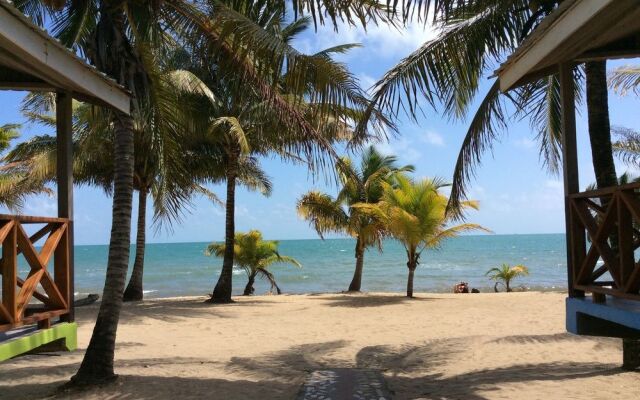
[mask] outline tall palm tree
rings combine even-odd
[[[355,167],[350,159],[345,157],[336,166],[336,171],[342,186],[339,193],[335,199],[329,195],[316,191],[312,191],[304,195],[298,200],[297,209],[300,216],[309,221],[312,226],[322,238],[327,233],[333,232],[346,234],[356,239],[355,254],[356,263],[354,275],[348,289],[350,291],[361,291],[365,252],[368,247],[377,246],[381,249],[382,239],[386,233],[385,228],[379,220],[361,212],[355,205],[364,203],[369,204],[377,204],[383,196],[383,184],[393,184],[402,173],[414,171],[413,166],[409,165],[397,167],[397,157],[381,155],[372,145],[363,152],[359,168]]]
[[[439,191],[445,185],[438,179],[425,179],[415,182],[407,177],[399,176],[396,185],[383,184],[384,193],[380,202],[374,205],[359,203],[356,207],[378,219],[383,221],[391,236],[403,244],[407,255],[408,278],[407,283],[407,297],[413,297],[414,273],[420,262],[420,258],[424,250],[438,248],[446,239],[458,236],[462,233],[475,230],[489,231],[478,224],[466,223],[450,226],[453,220],[452,213],[446,213],[448,198]],[[479,209],[476,201],[464,201],[459,206],[464,208]]]
[[[494,288],[497,293],[498,289],[497,288],[500,283],[504,285],[507,292],[513,292],[510,285],[513,280],[521,276],[525,276],[529,274],[529,271],[527,267],[523,265],[510,266],[510,265],[505,263],[498,267],[492,268],[485,273],[492,280],[497,281]]]
[[[142,2],[131,0],[64,1],[56,0],[16,0],[14,4],[41,25],[51,19],[54,33],[66,45],[75,49],[100,70],[131,91],[133,112],[141,112],[144,102],[152,102],[150,78],[142,61],[147,49],[157,49],[176,41],[188,48],[193,48],[193,42],[207,42],[211,64],[215,63],[219,68],[239,78],[238,91],[253,89],[272,109],[273,115],[285,126],[298,129],[302,136],[320,138],[317,132],[274,88],[267,77],[269,71],[255,65],[268,65],[274,56],[286,58],[292,85],[308,85],[301,77],[311,77],[313,82],[324,82],[323,86],[314,88],[314,94],[320,98],[331,97],[344,106],[352,101],[346,91],[317,68],[319,60],[302,57],[262,30],[256,24],[232,11],[225,2],[212,0],[193,2],[187,0]],[[128,262],[133,185],[133,166],[134,152],[133,133],[134,121],[131,116],[112,111],[109,116],[114,128],[114,190],[110,246],[103,298],[94,331],[80,369],[71,382],[76,385],[95,384],[115,379],[113,364],[116,334],[122,302]],[[384,18],[382,8],[372,1],[342,2],[301,0],[293,6],[296,13],[310,13],[321,23],[327,21],[335,24],[344,19],[352,23]],[[264,7],[277,6],[284,12],[285,4],[256,2]],[[253,50],[250,58],[246,49]],[[240,2],[249,5],[252,1]]]
[[[281,294],[281,290],[277,284],[275,277],[268,269],[271,265],[281,263],[287,263],[299,268],[302,267],[300,263],[292,257],[281,255],[278,251],[278,241],[263,241],[261,232],[257,230],[252,230],[246,233],[239,232],[235,234],[234,249],[234,261],[237,266],[245,270],[249,279],[242,295],[248,296],[253,294],[255,280],[257,276],[261,276],[268,280],[271,286],[271,290],[275,290],[277,294]],[[207,248],[206,255],[214,255],[218,257],[224,257],[226,247],[226,243],[212,243]]]
[[[305,135],[298,129],[293,129],[274,118],[271,108],[252,91],[237,92],[232,78],[210,69],[208,65],[195,65],[193,71],[215,95],[216,101],[196,101],[198,111],[193,119],[204,126],[210,137],[223,151],[227,190],[225,235],[226,249],[221,272],[212,294],[210,302],[231,302],[234,257],[233,246],[235,231],[235,192],[238,160],[275,155],[286,161],[303,162],[315,173],[336,158],[333,143],[350,138],[350,121],[358,121],[369,103],[357,81],[344,65],[333,60],[331,55],[347,51],[356,45],[348,44],[327,49],[312,55],[297,53],[299,58],[312,61],[318,68],[305,77],[297,77],[290,71],[285,57],[276,57],[260,67],[272,70],[273,84],[282,96],[316,132],[316,136]],[[283,24],[284,14],[283,10],[267,11],[261,8],[248,8],[240,7],[237,11],[252,19],[266,32],[279,39],[282,46],[289,47],[295,36],[310,27],[310,19],[303,18],[288,25]],[[328,82],[318,81],[312,76],[319,74],[329,76],[332,85],[340,89],[350,100],[344,105],[336,95],[322,96]],[[381,127],[390,125],[384,116],[376,111],[375,122],[369,125],[371,134],[382,132]]]
[[[476,110],[472,109],[483,82],[490,78],[492,66],[498,65],[522,43],[542,20],[557,7],[561,0],[437,0],[419,2],[425,13],[430,14],[440,32],[437,38],[427,42],[388,71],[374,86],[373,104],[397,116],[400,110],[406,110],[410,117],[416,118],[420,113],[422,99],[435,109],[442,109],[447,116],[464,120],[471,111],[472,117],[456,163],[450,200],[450,208],[455,209],[457,203],[465,197],[467,185],[483,155],[505,131],[510,119],[529,118],[539,143],[541,159],[551,172],[556,173],[560,166],[561,148],[560,87],[557,75],[546,76],[507,94],[500,94],[498,81],[495,77]],[[606,65],[604,61],[595,61],[575,69],[577,99],[581,101],[580,82],[585,80],[593,164],[599,187],[615,185],[615,166],[612,159],[605,76]]]

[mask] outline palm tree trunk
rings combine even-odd
[[[143,298],[143,275],[146,239],[146,208],[148,192],[144,187],[139,192],[138,217],[137,224],[136,251],[132,274],[123,296],[123,301],[141,301]]]
[[[364,255],[365,251],[363,243],[360,237],[358,235],[355,251],[356,265],[353,278],[347,291],[354,292],[359,292],[361,289],[361,284],[363,271],[364,261]]]
[[[411,255],[409,257],[409,261],[407,262],[407,266],[409,270],[407,285],[407,294],[406,294],[408,298],[413,298],[414,277],[414,273],[417,267],[417,260],[415,256]]]
[[[225,249],[222,270],[209,302],[222,303],[227,303],[232,302],[232,283],[234,256],[235,214],[235,192],[237,172],[237,160],[230,162],[227,174],[226,222],[225,225]]]
[[[599,188],[603,188],[617,185],[617,176],[613,157],[611,139],[606,70],[606,61],[593,61],[586,63],[586,87],[589,133],[592,155],[593,166],[596,177],[596,181]]]
[[[117,377],[114,373],[114,356],[116,333],[123,300],[123,294],[129,261],[132,205],[134,157],[133,120],[130,116],[118,112],[114,119],[115,136],[114,147],[114,187],[111,235],[105,283],[101,304],[90,342],[78,372],[71,379],[72,385],[92,385],[112,381]]]
[[[255,273],[251,273],[248,279],[247,285],[245,287],[243,295],[245,296],[249,296],[253,294],[254,290],[253,286],[255,281],[255,277],[256,275]]]

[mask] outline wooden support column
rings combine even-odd
[[[56,100],[57,146],[57,183],[58,217],[70,219],[66,234],[66,244],[68,244],[66,254],[63,249],[56,256],[56,262],[67,262],[69,266],[66,285],[68,293],[66,297],[69,301],[69,315],[62,318],[70,322],[74,320],[74,309],[73,305],[74,293],[74,246],[73,223],[73,145],[72,96],[68,93],[57,93]],[[59,279],[63,279],[62,273]]]
[[[584,258],[586,247],[585,232],[579,225],[572,220],[571,202],[569,196],[579,192],[579,176],[577,150],[574,82],[573,67],[572,63],[564,63],[559,65],[562,117],[562,138],[564,191],[565,197],[565,214],[567,253],[568,291],[570,297],[583,297],[585,292],[574,289],[575,272],[581,264]]]

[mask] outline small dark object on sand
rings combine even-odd
[[[453,291],[455,294],[464,293],[469,293],[468,283],[466,282],[461,282],[455,285],[454,286]]]
[[[79,299],[74,301],[74,306],[77,307],[89,305],[94,303],[98,300],[100,296],[97,294],[90,294],[85,298]]]
[[[480,291],[478,289],[474,288],[471,290],[471,293],[480,293]]]

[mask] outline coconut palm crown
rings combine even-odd
[[[407,265],[409,272],[407,284],[407,297],[413,297],[413,287],[414,273],[420,262],[421,256],[425,250],[438,248],[447,239],[455,237],[465,232],[477,230],[489,231],[480,225],[471,223],[464,223],[452,226],[454,215],[447,212],[448,198],[439,190],[447,185],[440,179],[431,179],[427,178],[416,181],[400,175],[394,185],[383,183],[384,192],[380,202],[374,205],[360,204],[355,206],[375,219],[383,222],[385,227],[392,237],[399,241],[404,247],[408,258]],[[465,201],[460,203],[460,207],[478,209],[478,203],[474,201]]]
[[[354,204],[374,204],[380,201],[383,195],[383,184],[393,184],[404,173],[413,171],[414,167],[410,165],[397,167],[397,157],[382,154],[372,146],[363,152],[359,167],[354,165],[352,160],[345,157],[336,166],[336,171],[342,186],[336,198],[314,190],[304,195],[298,200],[297,209],[300,216],[308,221],[322,239],[326,233],[337,233],[346,234],[356,239],[355,255],[356,261],[356,266],[353,278],[349,287],[348,291],[360,291],[361,287],[365,250],[369,247],[375,246],[382,249],[382,239],[386,234],[385,227],[376,219],[362,212]]]

